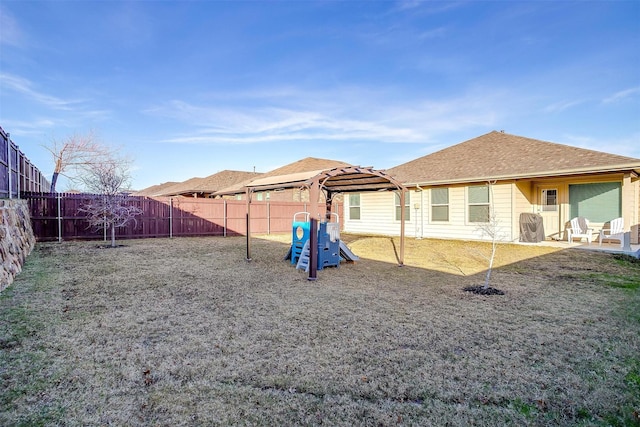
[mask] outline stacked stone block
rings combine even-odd
[[[35,239],[32,228],[29,213],[29,209],[26,201],[15,199],[0,199],[0,292],[7,287],[13,282],[15,276],[21,271],[26,258],[31,252],[35,244]]]

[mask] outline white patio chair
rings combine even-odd
[[[589,227],[589,222],[587,218],[581,217],[576,217],[570,220],[570,228],[567,229],[568,238],[568,242],[571,243],[574,238],[586,238],[589,245],[591,244],[592,238],[594,233],[594,229]]]
[[[605,224],[599,234],[599,245],[602,245],[602,241],[605,239],[610,240],[616,240],[620,241],[621,248],[624,244],[624,219],[621,217],[612,220]]]

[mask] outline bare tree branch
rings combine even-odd
[[[51,154],[54,164],[54,169],[51,182],[50,192],[55,192],[57,180],[60,175],[65,176],[71,179],[80,174],[86,169],[98,164],[103,164],[112,161],[115,157],[113,151],[109,148],[96,141],[93,131],[85,135],[75,134],[63,140],[52,140],[50,145],[43,147]]]

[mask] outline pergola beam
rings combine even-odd
[[[327,199],[326,208],[326,217],[331,218],[331,200],[334,194],[343,193],[383,191],[399,191],[401,206],[400,237],[399,266],[404,265],[405,212],[404,206],[406,189],[404,185],[382,171],[377,171],[370,167],[348,166],[324,170],[305,180],[294,180],[278,183],[276,179],[269,183],[264,183],[255,186],[247,185],[246,189],[247,205],[247,260],[251,260],[250,239],[250,205],[253,192],[289,188],[306,188],[309,192],[309,210],[311,218],[320,219],[320,213],[318,209],[318,204],[322,191],[326,192]]]

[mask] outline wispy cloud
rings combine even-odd
[[[617,92],[610,96],[602,100],[602,103],[606,104],[615,103],[625,99],[633,97],[640,94],[640,87],[634,87],[628,89]]]
[[[444,12],[463,6],[466,2],[456,1],[440,2],[420,0],[401,0],[396,3],[396,9],[402,11],[411,11],[419,9],[430,14],[436,14]]]
[[[304,140],[308,141],[327,140],[379,140],[391,142],[416,140],[417,136],[411,129],[386,125],[371,121],[333,117],[322,112],[312,111],[300,111],[283,108],[232,109],[226,110],[215,108],[209,109],[190,105],[180,101],[175,101],[170,104],[176,108],[172,112],[166,110],[161,114],[183,120],[187,118],[193,124],[197,123],[200,127],[197,132],[165,139],[164,142],[178,143],[249,144],[283,141]],[[154,109],[156,114],[161,111]]]
[[[408,105],[395,103],[384,94],[353,90],[337,91],[323,94],[295,91],[288,88],[289,98],[272,98],[270,105],[263,105],[262,91],[251,103],[247,94],[240,95],[244,103],[241,107],[228,98],[227,104],[214,107],[195,105],[187,101],[175,100],[147,109],[147,114],[179,122],[185,127],[196,130],[177,134],[166,138],[161,142],[203,144],[257,144],[278,141],[328,141],[392,143],[425,143],[441,132],[493,125],[502,113],[496,109],[496,99],[485,95],[470,95],[451,100],[441,101],[419,99]]]
[[[570,100],[568,101],[560,101],[547,106],[543,110],[544,112],[551,113],[556,113],[564,111],[574,107],[583,103],[585,100]]]
[[[8,11],[6,7],[0,6],[0,45],[14,46],[19,47],[24,45],[26,41],[24,32],[21,29],[18,23],[13,16]]]
[[[22,94],[41,104],[53,109],[64,110],[71,110],[72,106],[83,101],[81,100],[68,100],[56,97],[37,90],[34,86],[32,82],[27,79],[17,76],[9,74],[0,74],[0,85]]]

